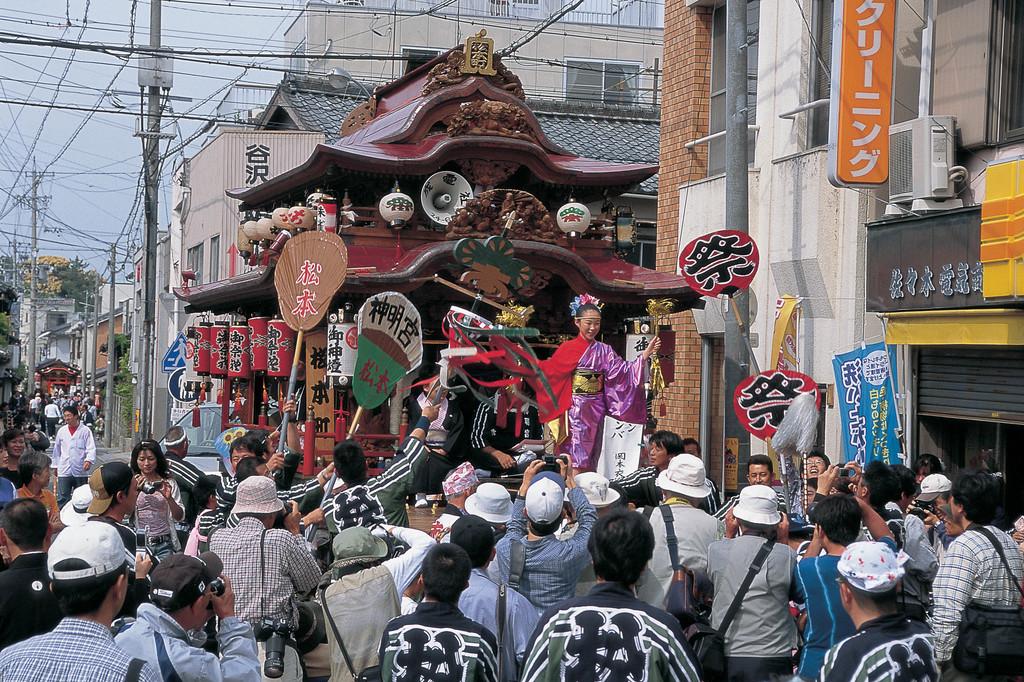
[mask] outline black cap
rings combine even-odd
[[[450,542],[464,549],[469,556],[474,567],[482,567],[491,557],[491,552],[495,546],[496,540],[493,525],[478,516],[466,515],[457,519],[451,527]]]
[[[214,552],[206,552],[197,557],[181,554],[173,554],[159,563],[150,576],[151,582],[150,596],[153,603],[166,612],[170,613],[191,605],[207,591],[211,581],[219,576],[223,570],[222,560]]]

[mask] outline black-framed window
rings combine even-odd
[[[727,52],[726,31],[726,5],[715,7],[712,18],[710,109],[709,124],[709,135],[724,131],[726,126],[726,56]],[[748,125],[753,125],[756,120],[759,16],[760,0],[748,0],[747,7],[748,62],[747,67],[747,117]],[[709,142],[708,151],[708,176],[722,174],[725,169],[725,137],[720,137]],[[751,130],[748,136],[748,163],[753,163],[756,135]]]
[[[566,82],[565,91],[567,100],[587,101],[629,105],[637,102],[640,74],[640,65],[636,63],[604,61],[595,61],[566,59]]]
[[[814,0],[812,10],[813,41],[809,51],[809,76],[808,103],[830,97],[833,21],[835,0]],[[828,141],[829,121],[829,107],[823,106],[808,111],[808,148],[826,145]]]
[[[440,54],[442,50],[430,48],[402,48],[402,54],[405,59],[405,66],[404,73],[407,73],[430,61]]]
[[[186,262],[188,269],[195,273],[196,280],[194,284],[201,284],[203,277],[204,249],[204,244],[202,243],[188,249],[186,253]]]
[[[993,113],[995,120],[996,143],[1024,139],[1024,3],[1019,0],[998,0],[993,8],[995,15],[993,42]]]
[[[633,250],[624,257],[627,262],[652,270],[656,269],[657,230],[654,222],[637,221],[637,240]]]

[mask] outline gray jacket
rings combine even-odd
[[[169,615],[152,604],[141,604],[138,609],[136,622],[114,639],[120,648],[146,661],[161,673],[161,677],[165,679],[170,665],[183,682],[246,682],[262,679],[255,638],[249,625],[238,618],[230,617],[221,620],[217,638],[221,653],[221,658],[191,644],[186,631]],[[158,654],[157,635],[160,640],[164,655]]]

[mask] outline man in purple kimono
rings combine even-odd
[[[568,438],[560,444],[560,451],[570,455],[575,469],[594,471],[601,453],[603,419],[607,415],[628,423],[643,424],[646,420],[646,397],[643,385],[647,361],[660,347],[660,340],[656,336],[641,355],[631,362],[626,362],[608,345],[596,340],[601,328],[601,312],[594,298],[585,295],[575,300],[574,318],[580,334],[574,339],[562,344],[548,360],[542,361],[541,368],[548,380],[557,402],[551,404],[546,395],[538,394],[539,414],[544,423],[566,416]]]

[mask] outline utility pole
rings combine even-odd
[[[151,61],[152,69],[147,75],[143,69],[139,70],[140,86],[146,87],[148,92],[147,115],[142,134],[145,177],[145,225],[143,243],[143,316],[141,361],[139,388],[140,438],[151,438],[152,420],[153,355],[155,332],[156,285],[156,259],[158,235],[159,149],[161,114],[161,88],[170,86],[166,65],[170,62],[161,57],[156,57]],[[161,48],[161,0],[150,0],[150,48]]]
[[[28,395],[33,396],[36,391],[35,371],[37,362],[37,324],[36,301],[37,291],[36,276],[38,252],[37,232],[38,214],[38,185],[39,179],[36,172],[35,162],[33,158],[33,165],[31,189],[31,232],[32,236],[30,266],[29,329],[29,354],[27,366],[27,375]]]
[[[90,368],[91,383],[90,388],[92,392],[95,392],[97,385],[97,378],[96,374],[98,369],[97,357],[98,353],[98,337],[101,291],[102,283],[100,274],[97,272],[96,281],[96,285],[93,297],[93,314],[92,339],[90,356],[87,363],[87,367]],[[94,395],[89,395],[91,401]]]
[[[114,379],[116,371],[115,315],[116,295],[115,291],[116,281],[116,244],[111,244],[109,270],[110,268],[109,296],[108,309],[109,309],[107,344],[108,349],[107,358],[106,387],[106,421],[104,435],[106,448],[111,448],[114,428],[116,421],[114,414]]]
[[[725,224],[727,228],[748,233],[748,85],[747,16],[748,0],[727,0],[726,31],[726,150],[725,174],[726,190]],[[733,396],[736,388],[750,373],[750,360],[744,334],[748,324],[749,304],[747,292],[743,290],[732,297],[730,303],[734,308],[734,314],[725,316],[725,358],[724,433],[727,448],[732,449],[737,459],[739,480],[743,480],[750,454],[750,436],[741,425],[733,408]]]

